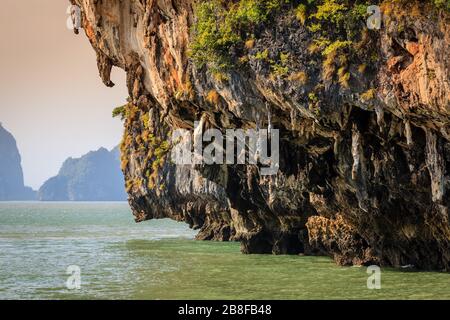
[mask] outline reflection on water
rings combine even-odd
[[[368,275],[364,267],[338,267],[327,257],[315,257],[255,255],[240,255],[238,243],[223,243],[192,241],[195,233],[182,224],[164,220],[135,224],[126,203],[1,203],[0,208],[0,298],[63,299],[239,299],[369,299],[390,298],[413,299],[450,299],[450,274],[441,273],[409,272],[387,269],[382,269],[382,290],[367,290],[366,283]],[[66,270],[69,265],[78,265],[81,269],[81,290],[70,291],[64,286],[67,278]]]

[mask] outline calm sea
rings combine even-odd
[[[0,299],[385,299],[450,299],[450,274],[433,272],[414,272],[402,270],[381,269],[381,290],[369,290],[366,285],[368,276],[366,267],[338,267],[327,257],[252,255],[242,255],[239,251],[239,244],[193,241],[195,233],[182,224],[167,220],[151,221],[135,225],[127,203],[0,203]],[[74,265],[80,272],[80,289],[69,290],[66,285],[68,277],[67,268]]]

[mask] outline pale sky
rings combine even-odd
[[[90,151],[103,147],[110,149],[119,144],[122,133],[122,125],[119,119],[112,119],[111,112],[114,107],[124,104],[128,95],[125,85],[125,73],[115,68],[112,79],[117,85],[113,88],[108,88],[103,85],[98,75],[95,54],[83,32],[77,36],[66,27],[68,0],[1,0],[0,23],[0,123],[15,136],[21,154],[25,180],[25,184],[37,189],[47,179],[56,174],[64,160],[69,156],[78,157]]]

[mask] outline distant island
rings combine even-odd
[[[123,174],[120,169],[120,152],[118,146],[110,151],[103,148],[88,153],[79,158],[68,158],[63,164],[57,176],[50,178],[40,187],[39,191],[35,191],[31,188],[24,185],[24,178],[20,154],[14,136],[3,127],[0,122],[0,201],[124,201],[128,198],[125,191]]]
[[[5,129],[0,122],[0,201],[13,201],[36,200],[36,192],[31,188],[24,185],[24,181],[23,172],[21,164],[21,157],[15,139],[12,134]]]
[[[117,147],[110,151],[104,148],[90,152],[80,158],[70,158],[65,161],[57,176],[51,178],[45,182],[38,192],[38,199],[41,201],[123,201],[128,198],[125,192],[123,175],[120,169],[120,151]]]

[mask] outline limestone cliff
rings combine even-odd
[[[120,170],[119,150],[117,147],[110,151],[102,147],[96,151],[92,151],[79,158],[68,158],[63,164],[57,176],[48,179],[41,187],[38,192],[38,199],[41,201],[125,201],[127,197],[123,189],[123,175]]]
[[[12,201],[35,200],[37,194],[29,187],[24,186],[24,181],[23,172],[21,164],[21,157],[14,136],[9,132],[0,124],[0,201]]]
[[[81,7],[82,25],[96,53],[101,78],[107,86],[112,86],[109,73],[114,65],[127,71],[129,102],[121,111],[125,120],[125,132],[122,147],[122,168],[126,177],[130,203],[137,221],[167,217],[188,223],[191,227],[200,229],[198,239],[239,240],[245,253],[284,253],[329,254],[340,264],[414,265],[426,269],[450,269],[450,228],[449,221],[450,187],[449,24],[448,1],[371,1],[383,10],[381,28],[369,30],[365,21],[370,18],[364,1],[336,0],[301,1],[279,0],[202,1],[186,0],[74,0]],[[258,167],[249,165],[175,166],[168,158],[171,131],[178,128],[193,128],[194,121],[201,121],[202,126],[222,129],[267,127],[268,122],[280,130],[280,169],[275,177],[261,177]]]

